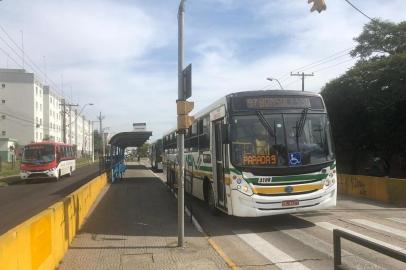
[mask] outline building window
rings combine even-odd
[[[5,136],[6,135],[6,131],[2,131],[2,136]]]
[[[2,115],[1,117],[3,120],[6,119],[6,115]]]
[[[3,83],[2,86],[2,88],[5,88],[6,85]]]
[[[3,98],[2,103],[3,104],[7,103],[6,102]]]

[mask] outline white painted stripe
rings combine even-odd
[[[262,255],[273,263],[279,268],[283,270],[309,270],[309,268],[298,262],[293,258],[288,255],[259,236],[256,234],[249,231],[241,231],[239,232],[234,232],[237,236]]]
[[[333,249],[333,245],[308,233],[302,229],[295,229],[291,227],[285,226],[275,226],[275,228],[282,233],[302,243],[310,248],[315,250],[323,254],[332,259],[334,258]],[[368,269],[383,270],[385,269],[371,262],[357,256],[352,253],[342,249],[342,254],[343,262],[347,265],[351,265],[355,269]]]
[[[402,248],[394,245],[392,245],[387,243],[373,238],[367,236],[353,231],[336,225],[326,222],[317,222],[316,225],[327,230],[332,231],[334,230],[332,229],[339,229],[341,230],[352,234],[363,238],[381,245],[395,250],[404,252],[406,250]]]
[[[368,227],[382,231],[399,236],[405,238],[406,238],[406,231],[394,228],[384,225],[373,222],[368,220],[362,219],[351,219],[350,221],[367,226]]]
[[[388,218],[386,219],[391,220],[399,223],[406,224],[406,219],[402,218]]]

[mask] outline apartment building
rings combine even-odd
[[[61,99],[59,95],[48,86],[44,86],[43,104],[44,116],[44,133],[45,131],[44,139],[49,140],[60,142],[64,141],[63,140],[62,135],[62,112]]]
[[[50,140],[58,142],[63,142],[63,128],[65,123],[66,137],[66,143],[76,145],[78,155],[91,153],[93,141],[92,134],[92,122],[85,119],[84,115],[79,115],[77,108],[70,106],[66,106],[64,111],[62,104],[64,99],[55,92],[50,86],[43,85],[39,79],[32,73],[27,72],[23,69],[0,69],[0,139],[15,142],[22,146],[32,142],[39,142],[45,140]]]
[[[44,87],[37,77],[33,73],[29,73],[22,69],[0,69],[0,138],[12,138],[17,140],[19,144],[24,145],[28,143],[42,141],[44,135],[43,114],[43,92]]]

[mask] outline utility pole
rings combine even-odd
[[[61,100],[62,104],[61,102],[62,108],[62,139],[65,144],[66,142],[66,103],[65,99],[63,99]]]
[[[61,103],[60,104],[62,107],[62,138],[64,143],[67,143],[66,134],[67,133],[66,130],[67,125],[66,122],[66,116],[67,110],[66,112],[66,107],[69,107],[69,119],[71,120],[71,107],[75,107],[79,105],[77,104],[68,104],[65,99],[61,99]],[[71,121],[68,121],[70,122],[69,127],[70,125],[70,136],[71,134]],[[70,142],[70,139],[69,140]]]
[[[105,157],[105,152],[104,135],[102,126],[102,122],[105,117],[104,115],[103,117],[100,111],[98,119],[99,120],[99,124],[101,139],[102,150],[103,158]]]
[[[304,91],[304,80],[306,76],[314,76],[314,73],[308,74],[303,73],[305,72],[298,73],[300,72],[293,74],[292,71],[290,75],[293,76],[301,76],[302,78],[301,77],[302,83],[302,91]]]
[[[184,130],[178,128],[177,135],[177,141],[178,161],[179,165],[178,188],[178,246],[183,248],[184,244],[184,162],[185,164],[184,155]],[[185,10],[184,7],[184,0],[181,0],[179,7],[178,14],[178,101],[186,100],[183,89],[183,66],[184,58],[183,37],[184,15]]]
[[[184,56],[183,32],[184,20],[184,4],[185,0],[181,0],[178,13],[178,100],[176,101],[177,105],[177,155],[179,165],[178,172],[179,172],[177,182],[178,180],[178,247],[184,247],[184,171],[185,167],[184,148],[184,136],[185,132],[192,124],[194,120],[194,117],[188,115],[193,109],[194,103],[186,100],[191,97],[192,87],[192,64],[188,65],[185,69],[183,68]]]

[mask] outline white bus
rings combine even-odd
[[[248,217],[282,214],[322,209],[336,205],[337,188],[336,163],[328,116],[323,99],[319,94],[308,92],[268,90],[269,91],[250,91],[229,94],[206,108],[196,116],[193,124],[187,131],[185,137],[185,192],[207,202],[212,212],[221,211],[230,215]],[[172,131],[163,136],[164,153],[163,166],[170,186],[176,188],[178,169],[176,158],[176,132]]]
[[[158,139],[158,140],[150,144],[149,152],[150,156],[149,155],[150,160],[151,168],[155,170],[161,170],[163,169],[162,165],[163,147],[162,143],[162,139]]]

